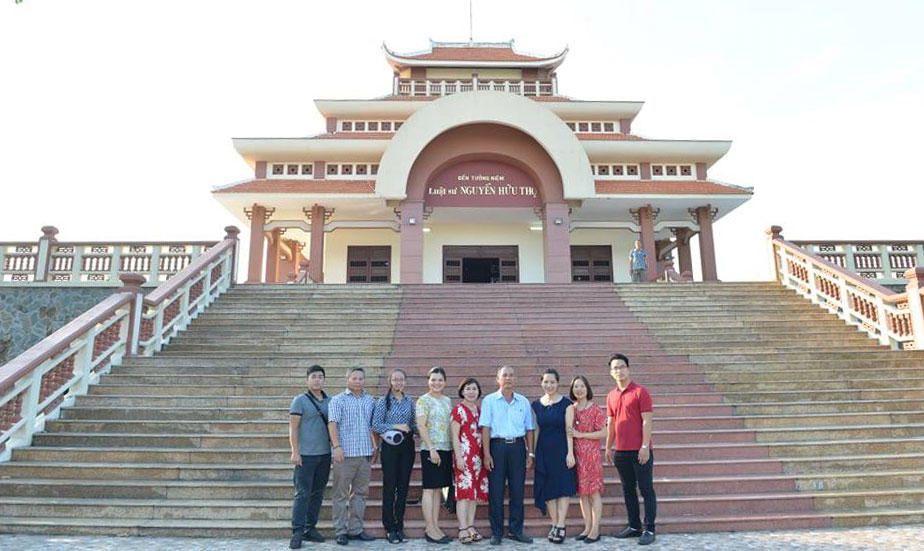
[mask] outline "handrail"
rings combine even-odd
[[[767,232],[769,238],[774,277],[780,283],[795,290],[804,296],[845,320],[849,324],[859,326],[882,344],[904,349],[924,348],[924,308],[921,301],[922,289],[920,283],[924,283],[924,268],[909,269],[904,275],[909,281],[906,292],[898,293],[861,277],[831,262],[784,239],[781,234],[782,228],[773,225]]]
[[[234,283],[239,229],[229,226],[224,240],[194,261],[185,269],[153,291],[147,299],[143,299],[141,287],[146,278],[137,274],[121,274],[122,288],[0,368],[0,462],[10,459],[13,448],[30,444],[34,433],[43,429],[46,421],[56,418],[62,405],[68,405],[77,396],[83,394],[125,356],[139,354],[152,355]]]

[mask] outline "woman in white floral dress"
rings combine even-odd
[[[475,512],[478,502],[486,502],[488,498],[488,487],[487,472],[483,467],[481,430],[478,426],[480,411],[478,401],[481,396],[480,384],[473,378],[467,378],[460,384],[458,394],[463,401],[453,408],[451,418],[452,445],[454,450],[455,496],[457,502],[456,509],[459,525],[459,542],[466,544],[483,539],[474,527]]]

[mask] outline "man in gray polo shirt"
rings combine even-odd
[[[307,392],[300,394],[293,399],[289,413],[289,436],[291,451],[291,461],[295,466],[293,480],[296,491],[292,511],[292,527],[293,533],[290,543],[291,550],[300,548],[304,539],[315,542],[324,542],[323,538],[316,528],[325,488],[328,482],[331,465],[331,448],[328,430],[328,406],[330,399],[323,390],[326,375],[324,369],[318,365],[313,365],[307,369]]]

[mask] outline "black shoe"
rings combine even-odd
[[[618,533],[613,536],[618,539],[635,538],[642,536],[642,531],[631,527],[627,527]]]
[[[599,535],[595,538],[591,538],[587,536],[586,535],[583,541],[586,544],[592,544],[597,542],[600,541],[601,536]]]
[[[349,540],[348,536],[345,534],[341,534],[336,536],[336,543],[339,545],[347,545]]]
[[[498,535],[492,535],[490,543],[492,544],[490,545],[500,545],[502,542],[502,537]]]
[[[425,539],[428,543],[445,544],[450,543],[451,539],[447,536],[438,539],[430,537],[429,535],[425,533]]]
[[[510,533],[507,537],[511,539],[520,543],[531,544],[533,543],[533,539],[526,536],[521,533],[513,534],[515,533]]]
[[[354,535],[348,535],[349,540],[357,540],[366,542],[373,541],[377,539],[363,531],[358,534]]]
[[[646,530],[639,538],[638,545],[648,545],[654,542],[656,538],[654,532]]]
[[[398,537],[396,532],[388,532],[386,536],[387,541],[392,544],[396,544],[400,543],[400,539]]]
[[[406,537],[404,532],[402,528],[401,530],[397,530],[395,533],[397,536],[400,542],[405,542],[407,538]]]
[[[580,541],[586,540],[587,536],[586,534],[582,534],[575,537],[575,540]]]
[[[323,543],[326,539],[316,529],[312,528],[312,529],[306,531],[303,536],[303,540],[319,543]]]
[[[301,535],[297,534],[292,536],[289,546],[290,549],[300,549],[302,546],[302,541],[303,539]]]

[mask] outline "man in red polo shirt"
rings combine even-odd
[[[607,396],[607,436],[605,450],[607,460],[613,462],[620,476],[628,519],[628,527],[616,534],[616,538],[639,537],[638,545],[648,545],[655,540],[656,497],[653,485],[653,471],[654,457],[651,448],[652,420],[652,402],[648,390],[630,380],[629,359],[624,354],[614,354],[609,361],[610,373],[617,385]],[[645,525],[641,524],[637,490],[643,495],[645,507]]]

